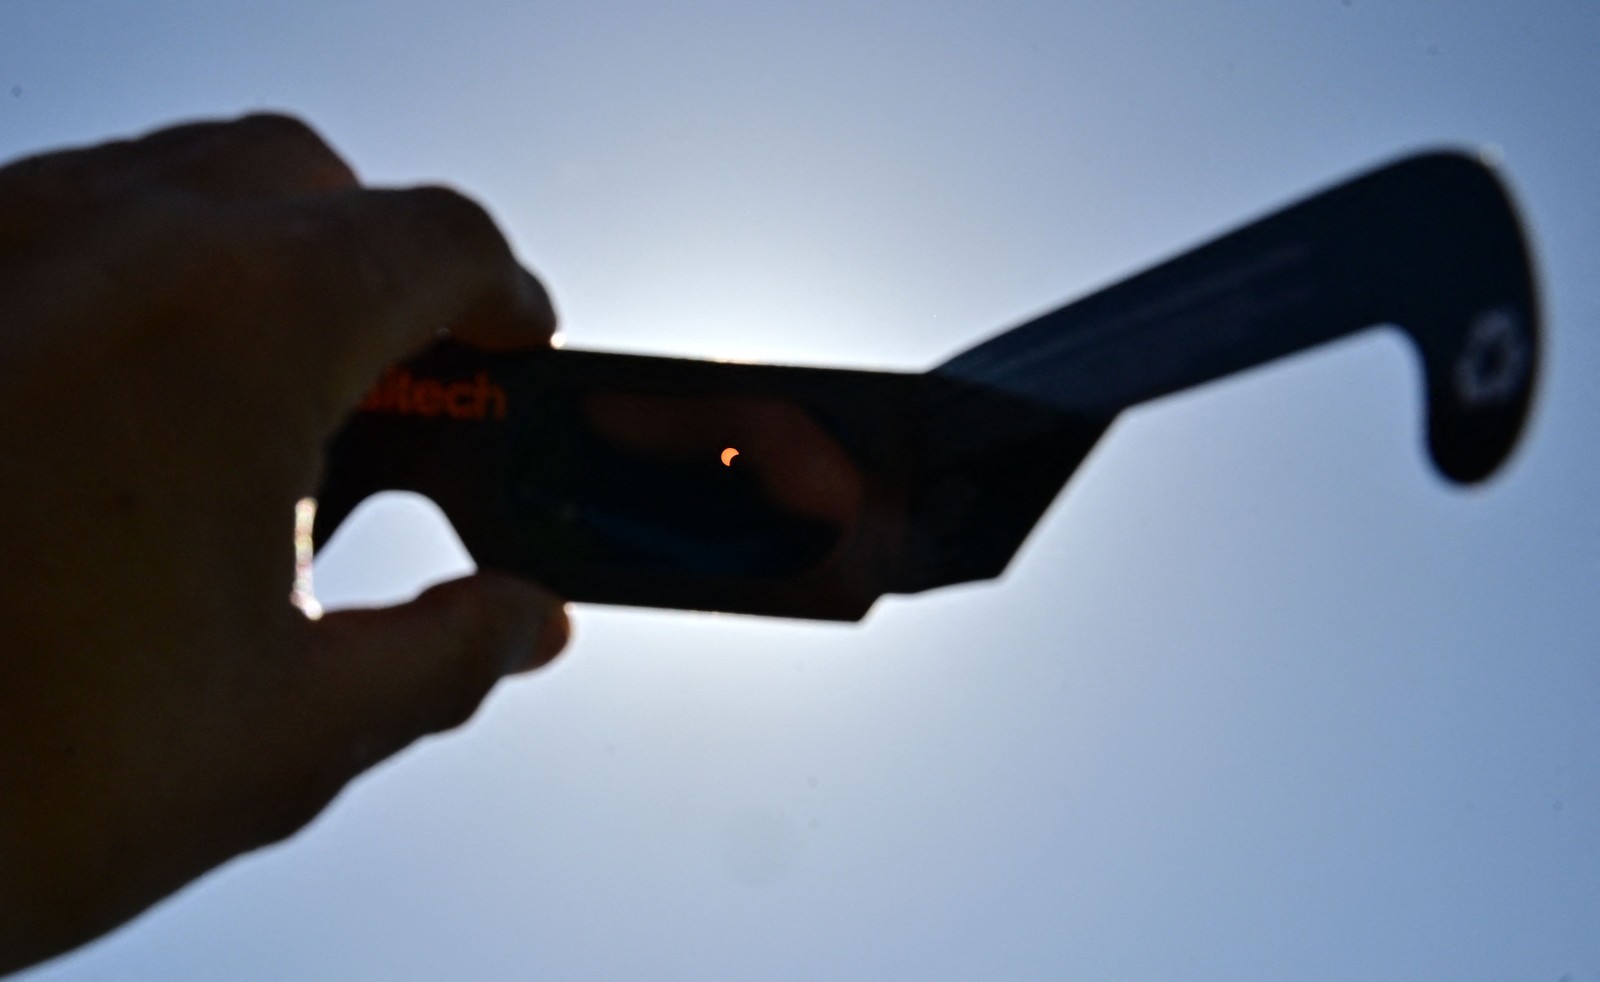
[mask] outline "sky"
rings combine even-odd
[[[1469,491],[1443,485],[1425,459],[1417,358],[1384,329],[1126,412],[1088,459],[1000,581],[881,601],[859,626],[578,606],[573,647],[550,669],[501,686],[465,729],[422,742],[354,784],[292,841],[231,863],[100,942],[24,975],[28,982],[108,980],[761,979],[1600,980],[1600,392],[1600,222],[1599,5],[1590,0],[971,2],[313,2],[0,0],[0,159],[264,107],[301,114],[374,184],[450,183],[482,201],[554,294],[570,347],[912,370],[1347,175],[1423,147],[1493,148],[1530,226],[1549,320],[1543,385],[1526,442],[1501,475]],[[437,512],[413,498],[372,501],[317,564],[317,592],[327,606],[394,601],[471,563]]]

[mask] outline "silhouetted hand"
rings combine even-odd
[[[323,445],[385,366],[422,348],[448,327],[458,339],[490,348],[546,345],[555,325],[549,300],[480,207],[447,189],[368,190],[307,126],[286,117],[254,116],[233,122],[184,125],[138,139],[25,159],[0,169],[0,549],[7,566],[0,588],[0,972],[28,964],[101,933],[229,858],[289,835],[315,816],[350,779],[422,735],[464,722],[499,676],[544,664],[565,644],[569,627],[561,603],[534,585],[485,573],[438,586],[399,608],[334,613],[314,622],[291,605],[293,504],[316,489]]]

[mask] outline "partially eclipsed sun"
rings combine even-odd
[[[739,451],[735,448],[729,447],[722,451],[721,456],[722,463],[726,466],[731,466],[731,462],[733,458],[739,455]]]

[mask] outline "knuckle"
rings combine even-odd
[[[347,776],[329,767],[314,769],[280,784],[254,805],[248,823],[253,844],[261,846],[270,845],[288,840],[305,828],[326,809],[346,783]]]
[[[58,150],[26,157],[0,166],[0,200],[7,217],[3,231],[12,239],[19,228],[26,229],[35,224],[47,225],[71,214],[89,215],[98,203],[106,176],[114,171],[116,161],[127,154],[134,143],[124,140],[86,148]]]
[[[476,684],[457,687],[454,698],[446,700],[441,706],[440,711],[428,723],[428,732],[437,733],[456,729],[466,724],[475,715],[488,693],[490,687],[480,683],[474,678]]]
[[[483,206],[455,189],[432,184],[401,191],[409,213],[426,226],[427,230],[437,232],[447,239],[484,252],[506,252],[507,248],[497,225]]]
[[[295,117],[276,113],[258,113],[218,125],[213,137],[195,140],[188,163],[179,167],[181,177],[215,189],[256,191],[293,190],[347,186],[355,181],[353,172],[332,147],[309,124]]]
[[[307,123],[296,117],[280,113],[262,112],[243,116],[229,124],[226,128],[229,136],[237,140],[283,146],[318,154],[332,155],[333,151],[323,138]]]
[[[433,690],[435,694],[432,709],[424,723],[425,732],[438,732],[459,727],[471,719],[501,674],[501,633],[489,618],[482,617],[456,584],[444,584],[429,591],[424,596],[426,603],[438,605],[440,615],[455,643],[450,657],[442,660],[439,668],[440,678]]]
[[[461,646],[454,673],[453,685],[443,702],[438,729],[453,729],[465,724],[473,717],[500,677],[500,653],[497,640],[487,628],[478,626],[461,634]]]

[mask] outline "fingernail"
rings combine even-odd
[[[519,276],[518,299],[522,312],[551,335],[555,333],[558,319],[551,297],[541,282],[530,272],[519,267]]]
[[[504,674],[516,674],[532,671],[549,663],[565,648],[571,636],[571,625],[565,604],[547,604],[539,610],[527,612],[518,631],[514,632],[505,652]]]
[[[496,293],[495,307],[477,309],[449,326],[450,334],[463,342],[483,350],[498,351],[530,350],[548,346],[556,330],[557,315],[547,291],[535,276],[520,266],[516,266],[506,293]]]
[[[539,665],[547,664],[563,651],[570,642],[572,631],[571,621],[566,604],[559,604],[552,609],[541,634],[536,653]]]

